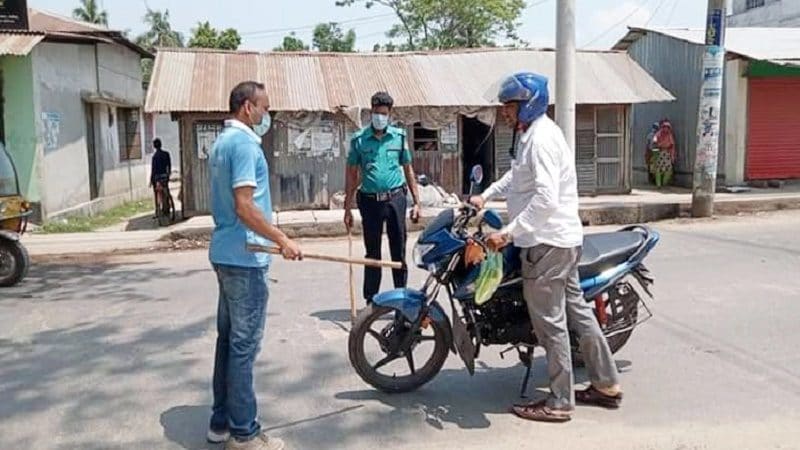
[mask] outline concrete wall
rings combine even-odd
[[[37,90],[35,109],[35,119],[39,144],[43,146],[42,199],[45,215],[89,200],[89,177],[84,104],[81,99],[81,91],[93,91],[96,84],[94,46],[84,45],[41,43],[32,52],[34,67],[34,84]]]
[[[41,200],[39,189],[40,170],[38,162],[37,135],[35,124],[33,73],[32,57],[28,56],[1,56],[0,61],[0,68],[3,80],[3,118],[6,149],[12,157],[17,170],[21,192],[27,199],[35,204]]]
[[[96,166],[99,197],[106,197],[138,192],[130,198],[140,196],[139,192],[148,185],[148,169],[144,156],[136,161],[120,161],[116,105],[86,103],[81,96],[86,93],[100,93],[133,104],[141,105],[143,99],[139,55],[125,48],[103,44],[99,45],[46,43],[37,46],[32,53],[33,61],[36,131],[42,151],[42,200],[46,217],[80,207],[93,200],[90,194],[90,165]],[[88,134],[87,112],[93,115],[93,136]],[[93,140],[95,147],[94,161],[90,161],[88,143]],[[143,123],[140,112],[140,132],[143,137]]]
[[[733,15],[729,16],[728,21],[728,25],[734,27],[795,27],[800,26],[800,1],[796,0],[766,0],[764,6],[746,10],[747,0],[733,0]]]
[[[719,150],[725,154],[725,184],[730,185],[744,184],[745,179],[745,169],[747,142],[748,118],[748,80],[745,76],[748,69],[748,62],[744,60],[731,60],[726,63],[726,73],[724,91],[726,106],[724,118],[725,128],[723,144]]]

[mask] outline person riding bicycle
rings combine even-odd
[[[168,184],[171,171],[171,161],[170,154],[162,148],[162,141],[157,137],[153,142],[155,152],[152,158],[151,174],[150,179],[150,186],[153,188],[155,209],[158,209],[158,191],[157,187],[160,182],[164,190],[165,189],[169,192],[169,188]]]

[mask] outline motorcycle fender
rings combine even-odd
[[[12,231],[4,230],[0,230],[0,239],[6,239],[12,241],[19,241],[20,237],[18,233]]]
[[[413,322],[417,320],[423,305],[427,300],[426,296],[422,292],[412,289],[402,288],[388,291],[378,294],[373,299],[373,303],[379,306],[388,307],[401,313],[408,321]],[[428,315],[433,320],[450,328],[449,320],[438,302],[435,301],[431,303]]]

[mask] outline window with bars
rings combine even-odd
[[[415,152],[438,151],[439,147],[439,130],[425,128],[419,123],[415,123],[413,130],[413,148]]]
[[[746,3],[746,9],[748,10],[760,7],[763,7],[765,4],[765,0],[747,0]]]
[[[139,118],[139,110],[135,108],[117,108],[117,122],[119,141],[120,161],[137,160],[142,158],[141,145],[141,140]]]

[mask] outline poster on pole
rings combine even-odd
[[[696,169],[707,172],[716,170],[717,160],[723,80],[724,50],[721,46],[707,46],[703,58],[703,81],[701,89],[699,117],[697,134],[699,139]]]

